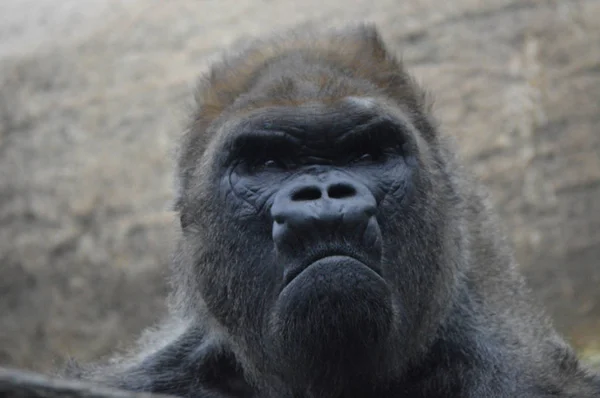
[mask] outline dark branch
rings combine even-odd
[[[36,373],[12,369],[0,368],[0,397],[13,398],[122,398],[152,398],[169,397],[164,395],[141,393],[137,393],[104,387],[79,381],[67,380],[41,375]]]

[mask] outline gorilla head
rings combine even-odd
[[[182,218],[188,275],[201,298],[187,293],[189,310],[196,313],[201,305],[227,333],[236,347],[242,347],[246,367],[291,378],[305,385],[318,379],[330,381],[343,377],[344,384],[356,378],[372,377],[364,368],[381,369],[372,374],[384,377],[387,370],[397,371],[417,356],[433,335],[454,285],[460,240],[453,238],[460,225],[445,214],[454,197],[437,154],[430,149],[437,139],[423,109],[421,94],[392,56],[387,55],[375,32],[366,29],[332,36],[307,49],[307,42],[277,42],[257,49],[213,71],[200,90],[200,109],[184,146],[180,168],[183,172],[182,195],[178,205]]]
[[[365,397],[493,397],[594,396],[600,391],[600,381],[580,367],[574,354],[529,301],[511,253],[476,185],[465,175],[432,120],[425,96],[384,46],[374,28],[360,27],[337,32],[293,34],[256,44],[214,66],[202,82],[197,97],[198,107],[182,144],[179,162],[180,192],[175,206],[181,217],[182,237],[173,264],[173,306],[170,318],[141,353],[116,365],[83,372],[82,376],[133,390],[155,391],[193,397],[312,397],[316,398]]]

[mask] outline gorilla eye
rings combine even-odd
[[[355,157],[351,162],[352,163],[369,163],[379,161],[382,155],[380,151],[376,150],[369,150],[368,152],[364,152]]]
[[[276,168],[284,168],[285,165],[282,164],[282,162],[272,159],[267,159],[269,160],[264,161],[262,165],[263,168],[271,168],[269,169]]]
[[[286,170],[290,167],[286,162],[280,159],[274,158],[258,158],[248,162],[250,170],[253,172],[259,172],[265,170],[273,170],[271,171],[280,170]]]

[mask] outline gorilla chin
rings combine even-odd
[[[278,298],[270,320],[270,340],[276,345],[276,349],[297,374],[300,366],[310,371],[323,373],[324,368],[338,372],[353,364],[362,364],[378,358],[378,354],[387,344],[394,320],[391,290],[385,281],[374,269],[351,257],[337,255],[323,258],[315,261],[298,274],[283,288]]]

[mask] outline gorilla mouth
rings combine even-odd
[[[349,260],[360,265],[370,272],[375,273],[380,279],[381,277],[379,267],[370,265],[362,259],[358,258],[355,256],[342,253],[327,253],[313,256],[307,261],[300,266],[295,267],[288,271],[284,275],[284,282],[283,286],[285,287],[291,283],[295,279],[306,271],[325,263],[334,262],[347,262]]]

